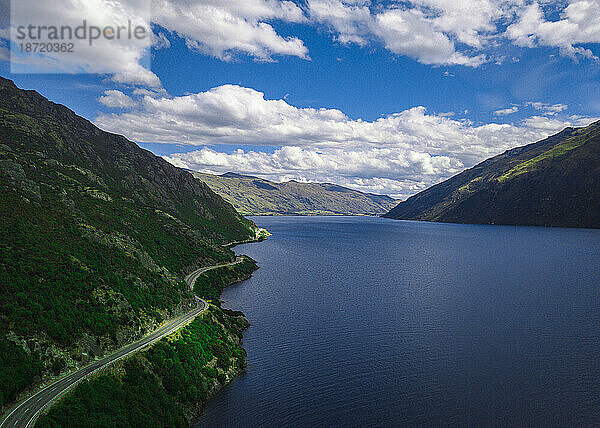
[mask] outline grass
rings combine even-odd
[[[459,192],[463,193],[472,191],[471,186],[473,184],[483,179],[483,177],[477,177],[458,189]]]
[[[547,160],[563,156],[563,155],[580,146],[585,142],[585,136],[578,136],[570,138],[564,142],[557,145],[551,149],[535,157],[517,165],[502,175],[496,178],[496,180],[502,183],[515,177],[532,171],[538,168],[541,162]]]

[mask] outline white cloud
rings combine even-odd
[[[313,21],[320,22],[327,24],[333,29],[336,40],[342,43],[354,43],[363,46],[367,44],[371,29],[373,17],[369,8],[370,1],[336,0],[309,0],[308,5],[308,9],[310,16]]]
[[[397,198],[405,198],[436,183],[440,176],[444,177],[460,172],[464,166],[458,161],[445,156],[431,156],[425,153],[392,148],[349,149],[325,149],[317,151],[294,146],[285,146],[271,154],[252,151],[238,150],[231,154],[221,153],[208,148],[186,153],[179,153],[163,157],[178,167],[217,174],[221,174],[230,171],[260,176],[278,182],[293,180],[304,182],[334,183],[361,191],[375,193],[385,193]]]
[[[396,54],[409,56],[425,64],[442,65],[463,65],[476,67],[487,61],[485,55],[470,56],[456,50],[455,43],[450,37],[450,19],[442,20],[436,18],[440,10],[430,2],[411,2],[418,7],[408,8],[393,5],[386,7],[378,7],[371,11],[371,2],[367,0],[309,0],[308,5],[309,14],[312,20],[330,26],[336,40],[342,43],[353,43],[363,46],[374,40],[380,41],[386,49]],[[467,31],[460,30],[461,38],[472,42],[478,48],[482,42],[474,42],[473,37],[467,37]],[[487,29],[486,26],[476,25],[477,28]]]
[[[424,107],[416,107],[372,121],[355,120],[336,109],[297,108],[283,100],[267,100],[261,92],[233,85],[226,85],[203,92],[177,97],[144,97],[140,108],[132,111],[98,116],[96,124],[106,130],[122,133],[135,141],[200,145],[228,144],[278,147],[273,154],[239,150],[231,154],[220,153],[206,147],[191,153],[173,155],[168,159],[179,166],[222,173],[232,170],[279,180],[290,178],[333,182],[364,190],[371,186],[373,191],[406,196],[415,189],[436,183],[467,167],[510,148],[539,140],[567,126],[588,124],[592,119],[582,117],[560,120],[556,117],[534,116],[518,124],[478,124],[449,117],[445,114],[429,114]]]
[[[306,175],[327,173],[345,176],[395,178],[411,179],[416,176],[436,176],[450,171],[457,172],[463,167],[461,162],[446,156],[434,156],[417,151],[398,148],[369,148],[365,149],[355,148],[328,148],[316,150],[292,146],[279,148],[272,154],[250,151],[246,152],[240,149],[231,154],[220,153],[208,148],[185,154],[177,154],[167,157],[174,162],[182,162],[191,161],[197,165],[217,167],[225,171],[255,172],[259,167],[264,175],[284,175],[295,174]]]
[[[118,90],[106,90],[103,95],[97,100],[102,104],[111,108],[130,108],[136,105],[135,101],[131,98],[122,92]]]
[[[145,88],[135,88],[132,92],[133,96],[144,97],[155,97],[168,96],[167,91],[163,88],[155,88],[151,89]]]
[[[511,140],[505,139],[510,126],[504,124],[474,125],[465,121],[451,119],[442,115],[427,114],[425,107],[417,107],[383,117],[374,121],[352,120],[341,111],[333,109],[298,108],[289,104],[284,100],[267,100],[261,92],[234,85],[224,85],[205,92],[177,97],[144,97],[142,110],[116,114],[101,114],[95,122],[105,129],[121,132],[138,141],[189,144],[194,145],[217,144],[250,144],[254,145],[339,147],[351,145],[389,146],[393,145],[406,148],[421,147],[434,156],[450,151],[465,158],[479,158],[511,145]],[[524,137],[522,130],[518,129],[518,138]]]
[[[427,11],[433,26],[440,31],[454,36],[458,42],[465,44],[474,48],[483,48],[492,34],[496,32],[496,22],[501,18],[505,17],[508,10],[513,2],[507,1],[481,0],[465,0],[454,2],[443,0],[412,0],[412,4]]]
[[[43,2],[12,2],[11,13],[12,41],[17,44],[24,42],[38,42],[54,44],[57,40],[51,35],[51,28],[70,27],[72,32],[86,24],[85,40],[69,39],[67,31],[62,42],[72,42],[73,46],[69,52],[58,52],[32,53],[22,52],[16,48],[12,49],[12,72],[59,73],[93,73],[110,74],[116,82],[156,87],[161,86],[158,77],[150,71],[146,61],[149,57],[150,48],[154,40],[149,24],[150,12],[149,3],[145,0],[91,0],[84,2],[76,0],[47,0]],[[122,30],[120,38],[116,37],[116,27],[121,26],[128,26],[131,21],[132,30],[139,26],[144,29],[144,34],[138,38],[129,36],[129,30]],[[101,29],[112,27],[111,40],[101,36],[90,41],[92,25]],[[20,32],[16,30],[20,26],[28,27],[33,24],[40,32],[34,31],[32,38],[27,30]]]
[[[524,104],[526,107],[530,107],[536,110],[541,112],[544,116],[554,116],[567,110],[568,110],[568,105],[560,103],[558,104],[551,104],[537,101],[535,102],[527,102]],[[519,105],[514,105],[511,107],[497,110],[492,113],[496,116],[505,116],[513,114],[519,111]]]
[[[459,172],[463,166],[459,161],[443,156],[434,157],[424,153],[394,148],[344,149],[326,149],[317,151],[293,146],[285,146],[271,154],[239,150],[231,154],[220,153],[208,148],[192,152],[166,156],[165,159],[179,167],[219,174],[230,171],[261,176],[274,181],[287,181],[293,179],[297,181],[331,182],[368,192],[378,192],[390,194],[396,197],[405,197],[436,182],[439,177]]]
[[[554,133],[568,126],[574,127],[587,125],[595,121],[600,120],[600,118],[593,118],[577,116],[572,116],[565,120],[555,118],[551,118],[543,116],[533,116],[524,120],[524,125],[530,128],[549,135]]]
[[[83,2],[76,0],[46,0],[42,2],[12,2],[12,32],[7,28],[0,29],[0,38],[8,39],[10,32],[16,44],[20,43],[16,29],[19,25],[43,27],[54,26],[69,26],[74,29],[86,21],[87,27],[96,26],[103,29],[109,26],[115,29],[131,21],[133,28],[140,26],[145,29],[147,37],[140,39],[124,37],[120,40],[101,37],[89,45],[88,40],[66,40],[75,44],[72,52],[22,53],[14,47],[12,62],[13,72],[28,73],[92,73],[109,74],[115,82],[157,88],[161,86],[160,80],[150,69],[151,48],[158,49],[170,48],[170,43],[164,32],[152,33],[151,24],[158,24],[167,30],[184,38],[189,48],[225,60],[232,59],[236,53],[243,53],[262,61],[271,61],[273,55],[290,55],[308,59],[308,50],[299,38],[280,36],[267,21],[302,22],[306,20],[301,9],[290,1],[266,0],[247,0],[241,1],[203,0],[191,2],[187,0],[90,0]],[[57,42],[44,31],[44,37],[24,40],[30,42]],[[5,46],[0,46],[0,60],[10,60]]]
[[[513,107],[497,110],[492,113],[497,116],[504,116],[513,114],[519,111],[519,108],[516,106],[511,106]]]
[[[189,48],[225,60],[231,60],[236,53],[245,53],[259,60],[272,61],[272,54],[297,56],[304,59],[308,59],[308,50],[302,41],[296,37],[281,37],[267,21],[276,20],[287,22],[303,22],[305,18],[302,10],[291,1],[263,0],[245,0],[241,1],[205,0],[194,2],[183,0],[154,0],[153,7],[154,12],[153,21],[170,31],[174,32],[185,39]]]
[[[303,2],[283,0],[104,0],[47,0],[43,2],[13,2],[13,12],[24,17],[27,22],[42,25],[79,25],[83,19],[100,26],[121,24],[131,19],[149,31],[153,23],[163,28],[143,41],[117,41],[98,40],[93,47],[82,46],[73,53],[50,53],[43,56],[17,55],[13,58],[20,71],[108,73],[115,82],[160,88],[160,81],[150,68],[151,49],[166,49],[170,48],[169,34],[183,37],[189,49],[227,61],[246,55],[258,61],[274,61],[280,56],[292,56],[310,60],[308,48],[295,31],[299,27],[291,27],[292,34],[283,34],[277,27],[277,22],[327,27],[339,43],[363,46],[381,46],[397,55],[412,57],[423,64],[477,67],[486,62],[500,64],[506,58],[499,54],[500,45],[509,43],[528,48],[540,46],[556,47],[563,56],[596,58],[588,44],[600,43],[600,0],[542,1],[520,0],[466,0],[458,2],[443,0],[417,0],[378,2],[367,0],[307,0]],[[0,60],[8,60],[6,47],[0,46]],[[0,38],[8,37],[7,28],[0,30]]]
[[[476,67],[487,61],[484,54],[472,57],[456,51],[454,42],[449,39],[447,35],[435,29],[433,22],[429,19],[419,10],[412,10],[392,9],[375,15],[374,33],[382,39],[386,48],[394,53],[416,58],[420,63],[438,65],[462,65]]]
[[[494,54],[497,46],[507,40],[521,47],[549,46],[559,48],[561,55],[573,57],[580,56],[595,58],[591,50],[577,45],[600,42],[600,0],[578,0],[567,2],[550,1],[498,0],[466,0],[453,2],[445,0],[422,0],[394,1],[384,4],[367,0],[308,0],[308,12],[311,20],[327,25],[340,43],[353,43],[363,46],[378,40],[391,52],[411,57],[425,64],[442,65],[462,65],[476,67],[486,62],[502,63],[505,57]],[[552,11],[558,11],[561,18],[553,22],[545,18]]]
[[[506,35],[518,45],[524,47],[547,46],[559,48],[561,54],[575,58],[579,56],[598,59],[590,50],[578,45],[590,43],[600,43],[600,0],[577,0],[568,2],[565,8],[560,11],[560,18],[554,21],[548,20],[542,2],[534,2],[522,10],[518,20],[510,25],[506,31]]]
[[[149,22],[150,14],[149,3],[144,0],[91,0],[84,2],[76,0],[47,0],[43,2],[12,2],[11,12],[12,38],[13,43],[32,42],[54,43],[58,40],[52,36],[51,28],[70,27],[72,32],[86,24],[85,40],[69,39],[66,31],[64,42],[74,43],[70,52],[56,51],[41,53],[22,52],[15,47],[12,51],[13,72],[43,72],[92,73],[111,74],[114,81],[130,84],[136,84],[154,87],[161,86],[158,77],[150,71],[145,61],[148,57],[153,40]],[[129,26],[130,21],[132,30],[139,26],[144,29],[144,35],[129,37],[129,29],[123,30],[120,38],[116,37],[116,27],[121,26]],[[112,27],[112,40],[100,36],[90,41],[92,26],[98,27],[98,32],[108,27]],[[27,30],[20,32],[16,30],[20,26],[28,27],[33,24],[40,32],[34,30],[32,38]],[[60,34],[59,29],[54,35]]]
[[[551,104],[540,102],[527,102],[526,105],[532,107],[537,110],[542,111],[546,115],[553,116],[562,112],[568,109],[568,105],[564,104]]]

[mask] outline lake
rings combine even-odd
[[[257,224],[274,234],[265,242],[238,246],[235,251],[253,257],[260,266],[251,279],[223,291],[224,307],[243,311],[252,325],[244,334],[244,347],[248,353],[248,368],[207,405],[206,414],[194,423],[198,427],[231,426],[271,426],[508,425],[563,426],[600,425],[600,230],[589,230],[426,223],[362,217],[252,217]]]

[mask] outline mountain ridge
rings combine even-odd
[[[120,347],[152,330],[164,320],[179,315],[194,305],[194,296],[182,278],[196,268],[234,260],[236,255],[223,244],[255,238],[259,229],[198,179],[118,135],[104,132],[66,107],[49,101],[35,91],[22,91],[9,79],[0,78],[0,213],[4,222],[0,234],[0,394],[0,407],[4,407],[30,388],[67,370],[84,365],[96,356]]]
[[[467,223],[600,228],[600,120],[582,128],[568,127],[558,133],[538,142],[515,148],[488,159],[475,166],[404,201],[388,212],[384,217],[398,219]]]
[[[281,183],[271,181],[257,177],[230,172],[220,175],[193,172],[194,176],[203,181],[213,190],[231,204],[241,213],[247,215],[380,215],[386,212],[397,203],[393,198],[386,196],[360,192],[338,185],[330,183],[303,183],[293,180]]]

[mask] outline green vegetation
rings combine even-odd
[[[41,417],[36,423],[36,427],[140,427],[145,426],[184,427],[188,426],[182,408],[161,387],[157,379],[145,367],[140,358],[131,358],[124,363],[121,373],[104,374],[89,380],[84,380],[68,395],[52,408],[48,414]]]
[[[198,276],[194,284],[194,292],[200,297],[206,300],[217,302],[222,290],[228,285],[248,279],[257,268],[256,262],[248,257],[244,257],[242,261],[233,265],[220,267],[206,271]]]
[[[384,216],[399,219],[469,223],[527,225],[600,228],[600,121],[583,128],[575,129],[569,128],[540,142],[513,149],[490,159],[418,194],[399,204]]]
[[[508,171],[496,179],[500,182],[503,182],[521,174],[534,171],[537,167],[542,167],[542,161],[547,160],[565,155],[568,152],[582,145],[585,140],[579,137],[571,138],[566,141],[555,146],[549,150],[533,158],[519,164]]]
[[[277,183],[255,177],[230,173],[219,176],[194,172],[194,176],[202,180],[240,212],[246,215],[379,215],[385,213],[395,205],[396,201],[390,197],[359,192],[344,187],[331,184],[289,182],[283,183]]]
[[[19,346],[5,339],[0,339],[0,407],[15,400],[17,393],[29,386],[34,381],[35,377],[40,376],[42,371],[42,366],[39,357],[36,353],[27,353]]]
[[[87,363],[93,357],[132,341],[168,318],[184,312],[194,304],[193,293],[181,279],[195,268],[233,261],[236,255],[223,244],[255,238],[259,229],[192,175],[171,165],[120,136],[103,132],[65,107],[54,104],[32,91],[20,91],[11,81],[0,78],[0,213],[3,223],[0,233],[0,343],[7,356],[0,360],[0,374],[12,377],[10,386],[3,382],[0,402],[3,407],[16,399],[20,393],[53,376]]]
[[[477,177],[466,184],[462,186],[458,189],[458,192],[472,192],[475,184],[483,179],[482,177]]]
[[[28,205],[15,194],[9,194],[0,199],[0,212],[6,224],[0,233],[0,252],[3,262],[0,266],[0,305],[4,327],[22,337],[46,335],[60,346],[72,346],[84,332],[100,336],[107,335],[115,340],[119,326],[146,316],[152,316],[162,320],[162,316],[155,311],[164,313],[188,296],[188,286],[182,281],[174,281],[146,268],[134,258],[128,257],[122,249],[105,245],[83,237],[81,231],[74,222],[66,222],[59,210]],[[30,213],[31,217],[19,216],[24,212]]]
[[[129,358],[112,369],[96,377],[83,381],[39,419],[35,426],[44,428],[73,427],[138,427],[142,426],[183,427],[188,425],[187,418],[195,413],[217,389],[245,366],[245,351],[238,345],[242,329],[246,326],[243,317],[232,316],[215,307],[211,307],[209,314],[199,317],[188,326],[157,343],[147,351]]]
[[[191,407],[204,402],[208,399],[216,378],[222,385],[226,380],[226,374],[231,368],[244,368],[246,352],[238,345],[244,325],[243,318],[238,318],[226,315],[223,311],[215,307],[211,307],[214,320],[208,320],[204,317],[197,320],[167,340],[163,340],[154,346],[145,354],[151,363],[153,371],[161,378],[162,384],[168,393],[176,397],[177,401]]]

